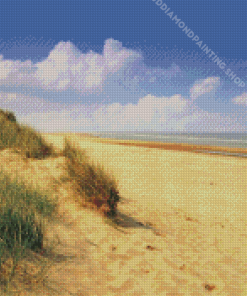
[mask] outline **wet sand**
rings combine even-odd
[[[133,146],[148,148],[153,148],[166,150],[181,151],[191,152],[198,153],[202,153],[206,154],[211,153],[215,153],[215,152],[220,155],[232,156],[241,157],[241,155],[245,157],[247,157],[247,149],[239,148],[224,147],[220,146],[199,145],[182,143],[167,143],[147,141],[119,140],[118,139],[104,138],[96,137],[89,134],[83,134],[84,137],[98,138],[98,141],[104,143],[108,143],[120,145]]]

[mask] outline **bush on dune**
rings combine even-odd
[[[114,217],[116,214],[117,204],[120,199],[117,188],[117,184],[114,178],[110,177],[104,170],[103,167],[97,166],[89,161],[89,157],[84,153],[86,152],[78,148],[73,147],[66,138],[65,141],[65,147],[63,151],[63,155],[67,158],[66,167],[68,175],[68,179],[72,182],[75,190],[79,195],[81,199],[81,203],[88,202],[92,204],[109,217]]]
[[[27,158],[36,158],[41,159],[55,154],[52,145],[48,145],[44,140],[40,134],[38,133],[33,129],[27,126],[22,125],[20,130],[18,139],[17,143],[17,147],[20,147],[24,152]]]
[[[12,112],[4,111],[0,110],[0,150],[7,148],[12,148],[20,152],[29,158],[33,158],[42,159],[49,156],[55,156],[55,154],[53,146],[46,143],[40,134],[30,127],[23,125],[18,124],[14,115]]]

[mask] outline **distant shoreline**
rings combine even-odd
[[[169,143],[157,142],[147,141],[131,140],[127,140],[108,138],[102,138],[89,133],[69,133],[58,132],[54,133],[40,133],[46,135],[58,135],[69,136],[71,135],[81,137],[90,138],[91,140],[103,143],[113,144],[117,145],[134,146],[148,148],[153,148],[165,150],[182,151],[186,152],[201,153],[209,155],[222,156],[236,157],[243,158],[247,158],[247,149],[226,147],[219,146],[199,145],[183,143]]]
[[[247,158],[247,149],[238,148],[222,147],[216,146],[198,145],[183,143],[169,143],[157,142],[125,140],[108,139],[102,138],[98,138],[97,141],[99,141],[103,143],[115,144],[119,145],[134,146],[148,148],[153,148],[165,150],[180,151],[197,153],[201,153],[205,154],[227,156],[243,158]]]

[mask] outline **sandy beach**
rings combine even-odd
[[[60,213],[64,218],[64,224],[50,225],[47,230],[47,237],[53,238],[58,234],[61,244],[55,252],[68,259],[57,262],[48,273],[48,281],[53,282],[54,288],[59,289],[58,295],[110,295],[164,295],[168,296],[197,295],[242,296],[247,295],[247,185],[247,158],[213,155],[192,152],[199,147],[180,146],[180,148],[159,149],[136,141],[122,141],[121,145],[115,140],[100,139],[86,135],[68,134],[42,134],[48,143],[53,143],[58,150],[63,148],[65,136],[83,148],[94,162],[103,165],[106,170],[116,178],[120,195],[123,199],[118,208],[122,226],[116,229],[105,223],[101,216],[89,209],[81,208],[68,201],[71,193],[64,188],[59,191],[60,205]],[[60,157],[55,159],[37,160],[25,163],[20,160],[13,160],[14,166],[6,165],[6,170],[17,170],[28,180],[49,188],[53,179],[59,177],[64,158]],[[53,295],[50,288],[46,290],[40,290],[40,295]],[[0,157],[2,162],[11,157],[2,151]]]

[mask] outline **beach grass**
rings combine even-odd
[[[70,181],[73,183],[73,187],[77,194],[79,203],[84,206],[90,204],[100,211],[104,213],[106,217],[115,217],[116,215],[117,205],[120,199],[117,188],[117,183],[113,176],[108,175],[103,167],[94,163],[90,161],[89,157],[86,155],[85,151],[76,146],[71,144],[67,138],[65,138],[65,146],[63,151],[63,155],[67,158],[66,164],[66,168],[67,176],[62,176],[63,180]]]
[[[57,201],[49,199],[48,193],[42,192],[42,190],[25,185],[24,182],[12,177],[1,170],[0,173],[0,275],[1,283],[4,287],[5,292],[9,291],[10,284],[16,272],[18,266],[20,267],[19,263],[29,256],[30,252],[41,253],[43,249],[44,231],[45,224],[43,222],[43,218],[50,217],[55,210],[57,205]],[[6,269],[7,262],[11,262],[11,267]]]
[[[46,225],[56,212],[58,204],[58,200],[51,198],[52,191],[46,191],[42,188],[35,187],[28,185],[17,176],[13,176],[13,174],[8,174],[0,167],[0,293],[2,289],[6,295],[12,295],[13,287],[12,283],[16,275],[20,274],[19,270],[24,270],[24,273],[35,282],[42,282],[51,264],[42,256],[45,252],[49,252],[55,248],[55,244],[52,243],[44,249],[45,229]],[[62,153],[56,153],[52,145],[47,144],[40,134],[31,128],[17,123],[14,113],[0,110],[0,150],[9,149],[21,154],[24,159],[30,158],[40,160],[50,157],[64,156],[66,160],[66,174],[60,179],[63,181],[70,181],[78,197],[78,201],[82,204],[89,204],[104,214],[104,218],[114,220],[116,213],[117,204],[120,198],[117,189],[117,183],[114,178],[107,174],[102,167],[96,165],[90,162],[88,157],[85,152],[74,146],[66,139],[64,149]],[[39,271],[35,274],[29,273],[26,261],[32,261],[33,254],[40,255],[37,265]]]
[[[29,158],[43,159],[50,156],[56,156],[53,146],[46,143],[42,137],[41,134],[36,131],[30,127],[17,123],[14,114],[10,112],[0,110],[0,127],[1,125],[0,134],[0,150],[7,148],[12,148],[16,151]]]
[[[140,257],[147,255],[145,261],[156,267],[149,273],[149,267],[145,268],[145,274],[153,277],[144,282],[154,283],[158,273],[168,270],[171,276],[164,278],[171,287],[172,293],[177,291],[177,280],[187,281],[185,295],[201,290],[211,292],[245,295],[246,286],[236,287],[244,282],[245,249],[244,229],[239,229],[225,217],[230,210],[224,200],[245,196],[246,163],[223,158],[196,156],[187,154],[177,157],[176,152],[157,153],[154,160],[152,149],[128,149],[98,144],[91,146],[93,142],[192,152],[202,147],[193,145],[156,143],[121,141],[90,138],[90,143],[78,139],[79,135],[73,136],[81,144],[77,146],[68,140],[74,138],[66,134],[53,139],[60,151],[55,153],[52,147],[32,129],[18,124],[12,113],[0,111],[0,152],[10,149],[22,154],[23,166],[17,155],[10,156],[10,164],[1,156],[1,163],[7,170],[0,169],[0,295],[35,295],[40,287],[43,294],[45,286],[51,283],[48,288],[52,295],[61,295],[65,277],[72,290],[81,291],[95,283],[100,294],[106,282],[104,276],[100,280],[101,268],[95,267],[93,259],[100,263],[105,274],[116,278],[113,285],[118,285],[119,279],[126,276],[126,282],[133,279],[132,273],[108,268],[105,258],[112,258],[112,252],[116,250],[127,255],[122,261],[127,265],[131,254],[137,272],[135,276],[136,285],[142,286],[143,277],[138,266]],[[104,167],[94,163],[80,146],[93,148],[93,154],[116,173],[121,182],[126,178],[125,186],[121,186],[123,197],[119,196],[117,180]],[[86,250],[93,256],[88,261],[81,246],[85,239],[94,248]],[[21,180],[24,174],[32,180],[43,183],[41,189]],[[102,258],[98,248],[102,241],[107,254]],[[94,281],[84,282],[84,278],[90,274],[92,266]],[[146,287],[148,295],[156,295],[157,287],[155,283],[150,291]],[[61,236],[56,244],[51,240],[57,230]],[[76,209],[70,204],[68,198],[75,198],[77,202]],[[58,263],[73,257],[72,262],[62,266]],[[80,206],[92,208],[98,213],[85,209],[76,213]],[[239,277],[234,284],[230,279],[235,276],[237,268]],[[172,198],[172,203],[177,202],[175,207],[168,205],[168,198]],[[215,281],[205,276],[206,272],[213,275]],[[119,213],[117,207],[120,200],[123,204]],[[20,171],[20,176],[13,176],[16,169]],[[61,249],[52,252],[60,242]],[[54,181],[56,186],[49,186],[47,182]],[[227,275],[221,273],[222,269],[230,271]],[[152,251],[156,252],[157,256],[149,256]],[[43,181],[43,172],[49,172]],[[27,294],[27,290],[34,290],[33,294]],[[229,265],[229,253],[233,259]],[[127,269],[133,271],[133,263]],[[198,259],[195,273],[194,262]],[[59,202],[54,197],[58,192]],[[201,197],[200,208],[197,199]],[[217,211],[221,201],[222,209]],[[117,168],[125,168],[118,173]],[[208,264],[208,256],[213,260]],[[223,212],[223,216],[215,217]],[[132,287],[133,294],[136,286]],[[214,273],[217,268],[220,272]],[[120,274],[115,277],[116,271]],[[207,206],[209,211],[204,211]],[[203,214],[198,210],[203,209]],[[66,255],[71,251],[71,256]],[[80,266],[82,271],[78,272]]]

